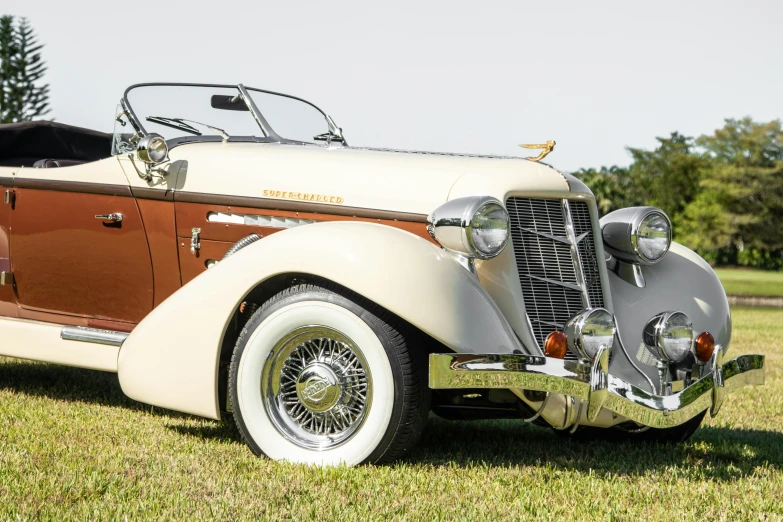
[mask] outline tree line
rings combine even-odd
[[[714,265],[740,265],[769,269],[783,269],[783,132],[780,119],[760,124],[747,117],[742,119],[727,119],[724,126],[713,133],[695,138],[674,132],[668,137],[657,137],[658,145],[653,151],[628,147],[633,162],[627,167],[610,166],[597,169],[581,169],[573,174],[581,179],[593,190],[601,215],[626,206],[649,205],[659,207],[667,213],[673,222],[674,239],[693,249]]]

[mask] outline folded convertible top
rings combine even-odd
[[[0,165],[15,166],[30,166],[36,161],[42,159],[63,159],[90,162],[110,156],[112,135],[97,131],[49,121],[31,121],[18,123],[0,124]]]

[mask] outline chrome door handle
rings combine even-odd
[[[99,220],[115,222],[115,223],[123,221],[123,215],[120,213],[111,213],[109,214],[99,214],[95,215],[95,219],[99,219]]]

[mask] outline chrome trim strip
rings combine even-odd
[[[524,227],[517,227],[521,230],[544,237],[566,244],[571,244],[572,242],[571,238],[567,237],[559,236],[547,233]],[[586,232],[575,238],[575,244],[581,242],[584,238],[588,236],[590,232]],[[563,202],[567,202],[567,200],[563,200]],[[570,213],[568,217],[570,218]]]
[[[579,252],[578,243],[588,235],[587,233],[583,234],[578,238],[576,236],[569,203],[568,199],[562,199],[562,205],[563,213],[565,221],[565,225],[570,245],[570,249],[576,277],[579,288],[582,294],[582,299],[585,309],[591,308],[590,300],[587,283],[582,270],[582,261]]]
[[[175,202],[183,202],[271,210],[302,212],[310,214],[333,215],[394,221],[400,221],[420,223],[427,223],[427,215],[366,208],[342,206],[344,205],[279,199],[262,197],[240,196],[206,193],[189,192],[176,190],[174,197]]]
[[[66,340],[83,342],[107,345],[120,347],[129,335],[128,333],[110,330],[97,329],[93,328],[77,326],[64,326],[61,330],[61,339]]]
[[[582,292],[586,291],[584,287],[561,281],[548,278],[544,278],[530,274],[520,274],[520,276],[545,282],[571,289],[577,291]],[[562,326],[561,324],[557,326]],[[586,307],[589,308],[589,306]]]
[[[529,228],[520,226],[519,229],[527,232],[533,234],[548,238],[561,243],[567,244],[571,244],[571,241],[569,237],[564,237],[539,231],[534,229]]]
[[[314,223],[320,222],[323,220],[318,220],[277,216],[254,214],[239,214],[227,212],[221,212],[209,211],[206,216],[208,222],[254,226],[262,227],[287,229]]]
[[[653,394],[609,374],[603,357],[598,357],[596,363],[590,364],[531,355],[501,354],[450,354],[431,354],[429,362],[429,385],[431,389],[496,388],[505,389],[523,389],[562,394],[588,403],[588,416],[595,418],[602,407],[643,425],[658,428],[672,427],[683,423],[708,408],[716,412],[712,405],[722,402],[723,394],[746,385],[760,385],[764,383],[764,355],[744,355],[722,364],[680,392],[664,396]]]
[[[553,327],[553,328],[558,329],[562,329],[563,325],[561,324],[548,321],[539,319],[532,319],[532,320],[528,318],[529,322],[534,322],[538,324],[542,324]]]
[[[132,197],[133,195],[128,185],[115,185],[98,183],[64,180],[56,180],[40,179],[19,177],[15,181],[15,188],[20,189],[28,189],[52,191],[105,195],[119,197]]]

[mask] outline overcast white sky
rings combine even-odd
[[[44,44],[54,117],[61,122],[111,131],[115,106],[126,86],[144,81],[177,81],[237,83],[294,94],[310,100],[333,116],[351,144],[444,151],[526,155],[516,144],[556,140],[559,145],[548,161],[564,170],[630,162],[624,146],[655,147],[655,137],[676,130],[691,135],[705,134],[722,125],[723,118],[749,115],[762,122],[783,116],[783,1],[524,2],[454,1],[435,2],[277,1],[85,1],[2,0],[0,12],[28,17]]]

